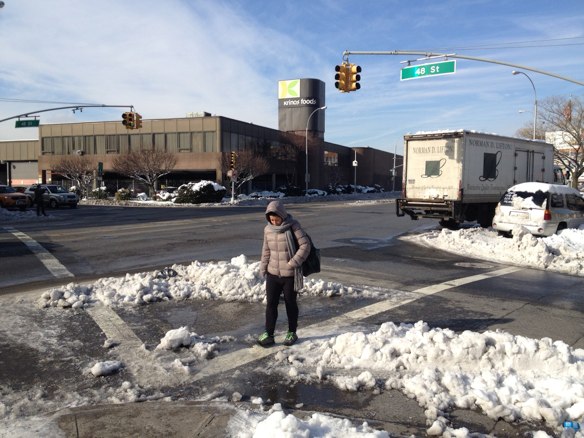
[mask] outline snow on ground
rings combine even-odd
[[[272,369],[291,381],[317,382],[326,381],[346,391],[378,391],[396,389],[415,399],[425,410],[430,435],[470,436],[471,431],[450,429],[445,412],[453,408],[478,409],[493,419],[502,418],[509,422],[520,421],[543,422],[560,432],[564,420],[582,421],[584,414],[584,350],[571,348],[563,342],[549,339],[531,339],[498,331],[456,333],[448,329],[430,328],[422,321],[412,325],[396,325],[389,321],[374,332],[352,332],[339,335],[331,334],[328,339],[302,342],[275,355]],[[127,275],[121,278],[104,278],[87,285],[71,284],[45,292],[39,300],[41,307],[87,307],[99,302],[107,306],[144,305],[164,300],[197,299],[263,301],[265,284],[259,273],[259,262],[250,262],[242,255],[228,262],[208,263],[194,262],[187,266],[176,265],[158,272]],[[245,413],[260,437],[265,430],[286,432],[299,437],[306,431],[313,437],[325,430],[330,430],[330,436],[387,436],[371,430],[366,425],[356,426],[344,421],[321,415],[302,421],[277,409],[260,416]],[[183,326],[168,332],[156,348],[170,351],[187,347],[199,360],[210,360],[218,354],[216,344],[220,339],[205,340]],[[490,239],[512,245],[515,240],[500,238],[488,231],[477,229],[425,233],[420,239],[447,241],[460,252],[460,241],[470,248],[480,248],[479,241],[487,247]],[[310,278],[303,293],[311,295],[340,296],[349,299],[361,296],[378,296],[379,292],[357,291],[339,284]],[[550,240],[560,246],[576,245],[582,241],[581,231],[572,230]],[[522,261],[539,260],[546,246],[524,236],[526,249],[534,248]],[[123,364],[95,364],[95,375],[122,366]],[[249,424],[236,436],[249,437]]]
[[[487,260],[499,263],[523,266],[580,276],[584,276],[584,229],[566,229],[554,235],[547,237],[535,237],[521,227],[517,227],[512,234],[512,238],[500,237],[497,232],[491,229],[469,228],[453,231],[447,229],[435,230],[417,235],[409,235],[401,238],[416,243],[470,257]]]
[[[430,328],[425,322],[397,325],[388,320],[374,332],[355,331],[302,342],[275,354],[272,369],[290,381],[327,382],[347,391],[370,391],[374,394],[384,390],[395,389],[415,399],[425,410],[429,435],[466,437],[476,435],[464,428],[454,430],[449,425],[445,413],[453,408],[476,409],[494,419],[501,418],[510,421],[544,422],[560,436],[564,421],[584,422],[584,350],[572,348],[560,340],[532,339],[500,331],[470,332],[456,333],[447,328]],[[151,305],[164,300],[196,299],[263,301],[265,284],[259,275],[257,262],[250,262],[242,255],[228,262],[206,263],[195,261],[188,266],[175,265],[158,272],[129,274],[121,278],[103,278],[91,284],[71,284],[44,292],[38,301],[40,307],[76,308],[80,309],[100,303],[113,307],[121,305]],[[512,238],[499,237],[493,230],[471,228],[457,231],[435,230],[415,236],[401,237],[417,243],[476,258],[584,276],[584,230],[566,230],[548,238],[536,238],[520,229],[515,230]],[[143,389],[125,381],[120,388],[105,387],[90,394],[64,393],[56,402],[48,402],[42,393],[21,395],[2,388],[3,399],[0,403],[0,424],[10,436],[19,436],[18,431],[47,428],[46,421],[40,420],[38,413],[70,406],[100,403],[117,403],[165,397],[158,388],[149,388],[149,397]],[[315,414],[304,420],[284,413],[276,403],[268,410],[242,410],[231,424],[231,435],[243,438],[259,436],[387,437],[387,433],[324,414]],[[165,334],[157,348],[171,352],[178,348],[187,348],[201,360],[211,361],[221,351],[216,348],[219,338],[205,339],[183,327],[178,327]],[[313,277],[307,281],[304,294],[340,297],[348,300],[364,296],[381,297],[383,292],[365,289],[357,290]],[[94,377],[117,371],[124,364],[105,360],[95,364],[90,370]],[[546,432],[538,431],[533,436],[546,437]],[[584,437],[581,429],[574,436]]]
[[[44,307],[84,307],[96,302],[112,307],[130,304],[138,305],[169,300],[198,299],[255,302],[265,301],[265,281],[259,275],[259,262],[249,262],[243,254],[228,262],[192,262],[189,266],[177,265],[158,271],[145,273],[129,274],[123,277],[111,277],[103,278],[91,284],[72,283],[45,291],[39,299],[39,306]],[[378,290],[370,289],[357,290],[338,283],[325,281],[317,278],[306,279],[301,295],[320,296],[333,296],[374,297],[384,293]]]

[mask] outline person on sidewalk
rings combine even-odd
[[[278,200],[269,203],[266,209],[265,215],[268,222],[264,229],[264,235],[260,263],[260,275],[266,278],[266,295],[265,330],[257,340],[260,345],[266,347],[275,344],[274,334],[278,313],[278,305],[280,297],[283,293],[288,320],[288,331],[284,341],[284,345],[292,345],[299,339],[296,334],[299,314],[297,302],[297,292],[303,288],[302,264],[308,256],[311,248],[309,239],[298,221],[288,214],[282,202]]]
[[[46,188],[41,185],[42,184],[37,184],[34,190],[34,201],[36,204],[36,208],[37,216],[41,216],[41,212],[44,216],[48,216],[47,215],[45,211],[45,206],[44,193],[46,192]]]

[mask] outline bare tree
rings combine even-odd
[[[254,179],[255,178],[268,172],[269,168],[269,164],[267,159],[260,155],[255,153],[251,150],[245,150],[236,153],[235,163],[232,170],[231,157],[231,153],[226,153],[222,154],[221,163],[222,173],[227,174],[231,171],[235,171],[235,186],[237,190],[245,183]]]
[[[57,163],[52,166],[51,171],[62,176],[67,179],[72,181],[78,188],[82,196],[86,196],[90,191],[96,168],[96,164],[95,160],[86,156],[67,156],[63,158]]]
[[[563,144],[561,149],[556,148],[555,157],[564,167],[570,171],[571,177],[570,185],[573,187],[578,187],[578,179],[584,172],[584,111],[582,99],[575,97],[550,97],[542,102],[541,106],[543,110],[541,114],[541,118],[545,123],[548,131],[560,131]]]
[[[158,180],[163,176],[169,174],[176,165],[177,159],[175,155],[168,152],[157,150],[142,150],[135,152],[130,152],[129,154],[116,156],[113,160],[112,165],[112,170],[117,173],[124,175],[147,185],[149,190],[149,197],[155,193]]]

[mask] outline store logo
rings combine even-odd
[[[279,81],[279,92],[278,99],[298,98],[300,95],[300,79],[294,79],[296,80]]]

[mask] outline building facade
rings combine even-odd
[[[353,184],[355,152],[358,160],[357,183],[361,185],[379,185],[388,190],[392,185],[390,171],[393,165],[393,154],[370,148],[351,148],[323,141],[319,134],[308,130],[308,137],[295,133],[276,130],[224,117],[205,115],[183,118],[143,120],[143,128],[129,131],[118,121],[39,125],[39,140],[0,141],[0,180],[15,184],[29,184],[36,181],[68,184],[60,175],[53,174],[51,170],[63,157],[75,155],[86,155],[98,163],[103,163],[103,181],[108,189],[115,190],[122,187],[128,187],[128,178],[113,172],[112,163],[114,157],[143,149],[160,149],[177,155],[177,165],[170,174],[163,178],[162,184],[175,186],[188,182],[206,179],[228,184],[222,160],[231,152],[251,151],[267,159],[269,166],[269,173],[256,177],[243,191],[273,190],[285,185],[294,185],[303,189],[305,182],[306,148],[310,170],[310,188],[325,189],[329,184]]]

